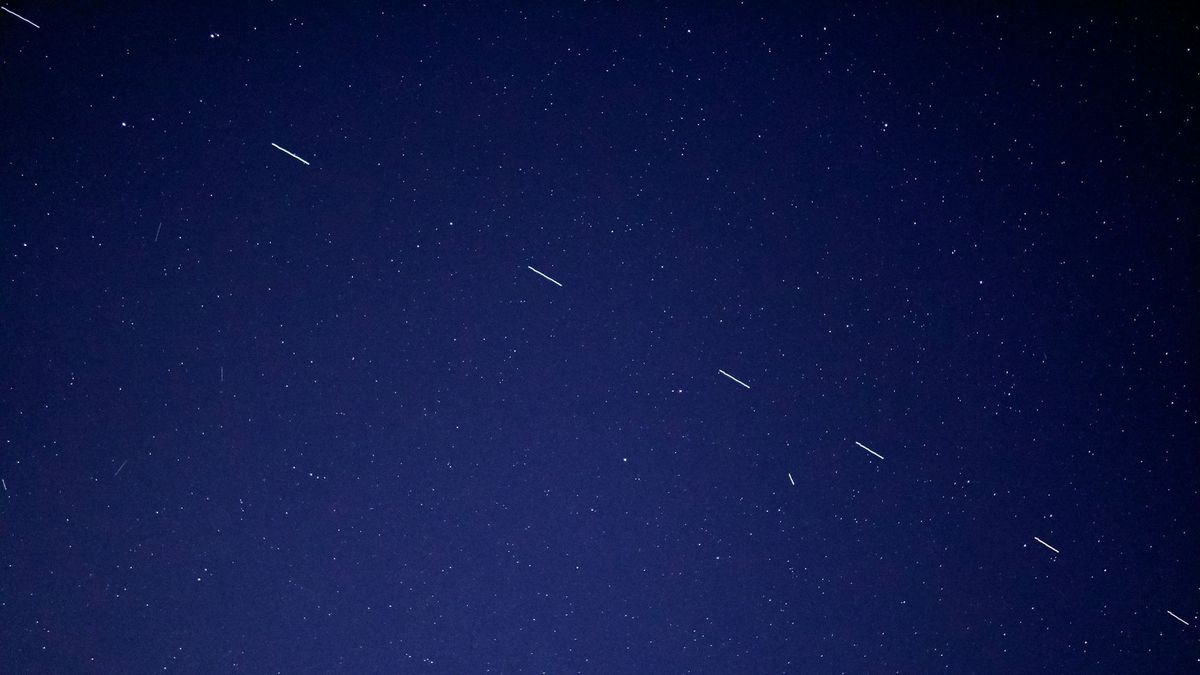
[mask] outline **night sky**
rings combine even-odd
[[[975,9],[972,3],[821,4],[396,3],[44,3],[16,0],[0,13],[0,671],[15,673],[1184,673],[1200,668],[1200,372],[1200,235],[1196,224],[1200,29],[1183,7]]]

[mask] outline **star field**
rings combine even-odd
[[[1183,673],[1199,663],[1197,394],[1197,20],[1178,7],[988,9],[906,4],[384,3],[248,3],[83,7],[21,1],[0,14],[0,435],[0,670],[17,673],[932,673]]]

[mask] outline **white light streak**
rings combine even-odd
[[[310,165],[310,163],[288,150],[274,143],[271,143],[272,146],[281,151],[285,153],[306,165]]]
[[[114,474],[114,479],[121,472],[128,461],[128,459],[122,462],[122,463]]]
[[[1167,610],[1167,613],[1185,625],[1190,626],[1190,624],[1170,610]]]
[[[787,473],[788,478],[792,486],[796,486],[794,480],[792,476],[789,471],[789,473]]]
[[[1055,553],[1058,554],[1061,552],[1036,536],[1035,535],[1034,539],[1041,544]]]
[[[28,19],[5,7],[0,6],[0,8],[12,15],[33,26],[40,29],[40,26],[36,24]]]
[[[560,287],[564,286],[561,283],[550,277],[536,269],[531,266],[527,266],[530,270],[557,285]]]
[[[722,374],[746,388],[750,390],[750,386],[738,379],[723,370],[717,371]]]
[[[884,457],[878,453],[869,448],[863,444],[855,440],[856,445],[870,453],[880,459],[884,459]]]

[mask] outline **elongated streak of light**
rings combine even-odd
[[[532,271],[533,271],[539,275],[561,287],[563,286],[561,283],[543,273],[536,269],[531,266],[526,266]]]
[[[857,441],[854,442],[860,447],[880,459],[884,459],[884,457],[861,443]]]
[[[1035,535],[1034,539],[1050,550],[1057,554],[1061,552],[1036,536]]]
[[[272,146],[281,151],[285,153],[306,165],[310,165],[310,163],[288,150],[274,143],[271,143]]]
[[[35,23],[11,10],[6,7],[0,7],[2,9],[10,14],[35,27],[36,28],[40,29],[40,26]]]
[[[735,377],[724,371],[719,369],[718,373],[722,374],[746,388],[750,390],[750,386]]]

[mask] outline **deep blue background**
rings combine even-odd
[[[993,11],[920,5],[748,4],[659,6],[588,2],[546,6],[245,3],[82,7],[24,1],[5,5],[41,26],[0,13],[0,297],[0,630],[5,672],[856,673],[1188,672],[1200,657],[1197,260],[1198,36],[1195,17],[1159,8]]]

